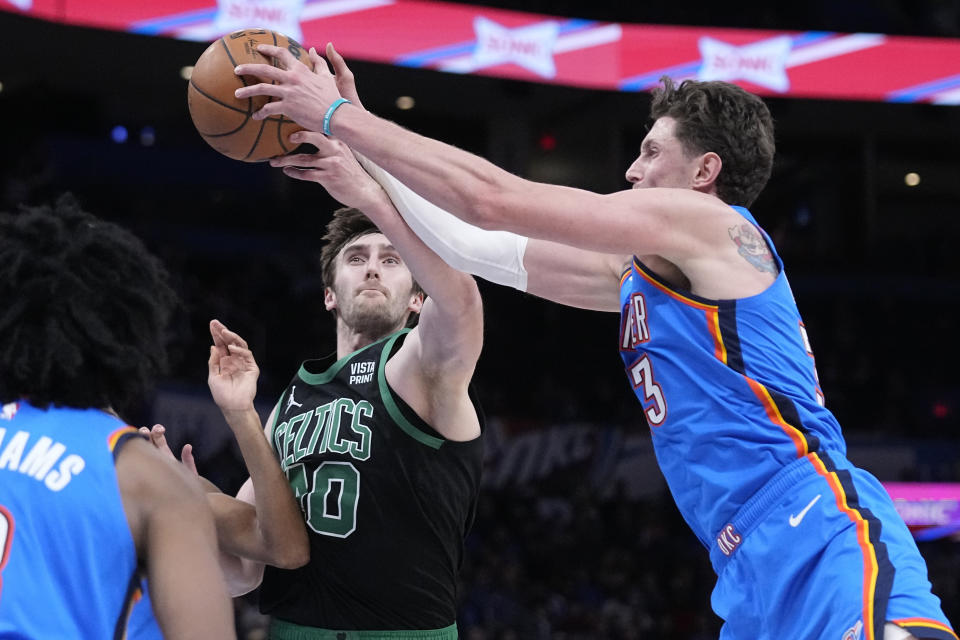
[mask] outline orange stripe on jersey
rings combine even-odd
[[[806,438],[802,432],[797,428],[785,421],[767,389],[760,383],[744,375],[744,377],[748,384],[760,401],[765,410],[770,421],[780,427],[793,442],[797,450],[798,458],[807,455],[809,450]]]
[[[861,549],[864,562],[863,599],[864,640],[878,640],[874,626],[874,597],[879,568],[875,549],[869,538],[869,524],[857,510],[849,507],[846,494],[835,472],[828,471],[824,463],[816,453],[812,453],[807,456],[816,470],[827,482],[834,494],[838,508],[849,517],[856,527],[858,543]]]
[[[723,363],[728,365],[727,358],[727,351],[722,338],[719,321],[719,310],[715,307],[706,311],[706,318],[708,326],[708,330],[714,342],[714,356]]]
[[[660,291],[689,306],[705,311],[708,330],[714,343],[714,356],[723,363],[727,365],[727,351],[723,342],[719,324],[719,307],[715,304],[710,304],[694,300],[683,295],[668,287],[646,272],[644,268],[638,261],[634,260],[634,265],[638,273],[649,283]],[[621,286],[626,275],[621,280]]]
[[[954,638],[960,639],[951,627],[938,621],[926,618],[915,617],[913,618],[908,618],[892,620],[893,623],[903,627],[926,627],[939,630],[949,634]]]
[[[635,260],[634,264],[638,273],[646,280],[661,291],[680,301],[693,307],[705,310],[716,310],[718,305],[701,302],[687,297],[666,286],[646,272],[642,265]]]
[[[137,429],[129,426],[125,426],[118,429],[111,433],[108,437],[108,447],[112,453],[121,437],[127,434],[135,434],[139,433]]]
[[[622,287],[627,278],[631,275],[631,270],[628,266],[622,273],[620,277],[620,286]]]

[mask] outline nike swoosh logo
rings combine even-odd
[[[814,498],[813,498],[799,514],[795,515],[791,514],[789,518],[789,523],[791,527],[797,527],[801,522],[807,513],[817,501],[821,498],[821,494],[819,494]]]

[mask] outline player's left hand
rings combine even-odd
[[[210,332],[213,340],[208,361],[208,385],[215,402],[224,413],[238,411],[253,410],[259,369],[254,357],[245,340],[217,320],[211,320],[210,325]]]
[[[353,105],[362,109],[364,108],[357,92],[354,75],[347,65],[343,57],[335,49],[332,43],[328,43],[325,52],[326,58],[333,67],[335,82],[341,96],[351,101]],[[316,69],[317,62],[323,63],[322,59],[315,49],[311,48],[309,52],[309,56]]]
[[[165,437],[165,427],[161,424],[155,424],[152,428],[140,427],[139,432],[148,438],[153,446],[171,460],[177,462],[176,458],[171,449]],[[196,463],[193,456],[191,444],[185,444],[182,449],[180,461],[185,468],[195,476],[199,475],[197,470]]]
[[[342,97],[335,78],[325,61],[314,51],[310,58],[314,66],[313,70],[298,61],[288,49],[260,43],[257,48],[259,52],[280,62],[280,68],[267,64],[241,64],[235,70],[236,75],[251,75],[259,79],[259,83],[237,89],[235,93],[237,98],[244,99],[256,96],[270,96],[274,99],[252,114],[253,118],[259,120],[269,116],[284,115],[311,131],[321,131],[324,115],[331,104]],[[332,50],[332,46],[328,45],[328,50]]]
[[[311,154],[294,154],[276,157],[270,160],[271,166],[282,168],[287,176],[301,180],[317,182],[325,188],[331,196],[346,206],[354,207],[368,214],[388,198],[382,188],[360,165],[349,148],[340,140],[311,131],[303,130],[290,135],[290,143],[297,144],[307,143],[316,147],[318,152]]]

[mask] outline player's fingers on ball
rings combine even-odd
[[[279,81],[286,75],[284,70],[269,64],[257,63],[243,63],[236,66],[234,70],[236,75],[245,76],[252,76],[262,81]]]
[[[265,83],[261,82],[256,84],[249,85],[236,89],[234,94],[237,99],[244,99],[257,96],[283,97],[283,87],[278,84]]]
[[[288,167],[307,167],[320,160],[322,156],[315,154],[292,154],[270,159],[270,165],[277,168]]]
[[[276,116],[283,115],[284,106],[282,102],[277,101],[273,101],[267,103],[260,109],[252,113],[252,118],[256,120],[262,120],[272,116]]]
[[[330,142],[331,138],[322,133],[306,130],[301,130],[291,135],[290,140],[298,144],[306,143],[315,146],[322,155],[329,155],[330,149]]]
[[[263,43],[257,45],[257,49],[260,53],[282,61],[286,63],[295,62],[295,59],[289,51],[285,48]]]
[[[296,167],[284,167],[283,171],[285,175],[292,178],[305,181],[321,182],[323,172],[315,169],[304,169]]]

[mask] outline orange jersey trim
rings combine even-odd
[[[869,524],[858,511],[848,506],[846,494],[835,472],[828,471],[824,463],[816,453],[812,453],[807,456],[816,470],[827,482],[834,494],[838,508],[855,524],[858,543],[861,549],[864,562],[863,599],[863,614],[865,635],[864,640],[877,640],[874,624],[874,597],[879,569],[875,548],[870,540],[869,531]]]
[[[694,300],[681,294],[666,286],[648,274],[638,262],[634,259],[634,266],[637,272],[650,284],[662,292],[687,305],[704,311],[706,316],[707,329],[714,343],[714,354],[716,358],[727,365],[727,351],[723,342],[719,324],[719,307],[715,304],[709,304]],[[627,274],[620,281],[622,286]]]
[[[716,310],[718,305],[701,302],[685,296],[666,286],[654,278],[634,259],[634,266],[639,274],[652,285],[668,295],[691,306],[704,310]]]
[[[912,618],[908,618],[893,620],[890,621],[902,627],[927,627],[948,633],[953,637],[960,639],[951,627],[940,622],[932,619],[917,617]]]
[[[749,377],[745,376],[744,377],[748,384],[761,403],[765,410],[770,421],[780,427],[784,432],[793,442],[797,450],[798,458],[806,456],[809,451],[808,443],[802,431],[786,422],[765,386]]]
[[[137,434],[139,433],[138,429],[130,426],[126,426],[118,429],[111,433],[107,438],[109,450],[113,452],[119,440],[126,434]]]

